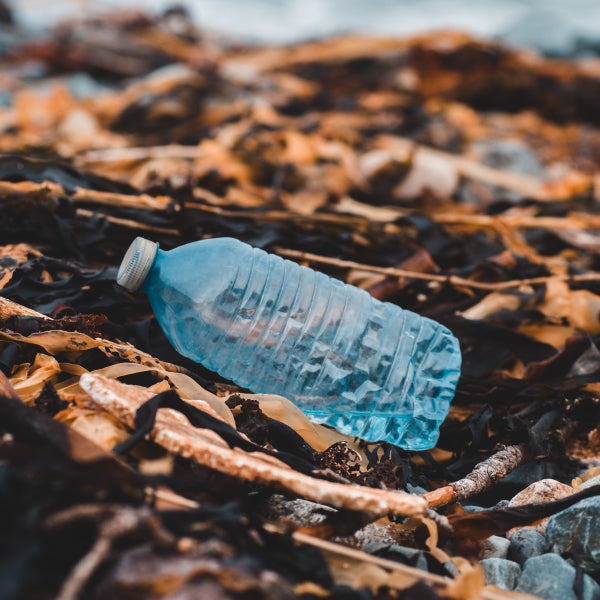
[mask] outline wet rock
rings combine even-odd
[[[527,145],[517,140],[500,140],[486,141],[488,140],[479,142],[474,145],[474,151],[482,154],[482,163],[493,168],[531,175],[541,178],[545,178],[545,170],[540,160]]]
[[[586,489],[590,487],[592,487],[596,485],[600,485],[600,475],[596,475],[598,476],[593,477],[586,481],[580,484],[581,489]]]
[[[553,551],[561,554],[568,553],[576,557],[586,571],[594,571],[600,568],[600,522],[598,518],[600,511],[600,497],[592,497],[583,500],[551,517],[548,524],[547,533],[547,541]]]
[[[392,534],[393,529],[391,529],[389,525],[379,525],[375,523],[369,523],[364,527],[356,531],[350,536],[333,537],[334,541],[361,548],[370,543],[392,544],[395,540]]]
[[[456,566],[450,561],[444,564],[441,563],[428,552],[421,550],[399,545],[394,543],[390,544],[378,543],[367,543],[362,548],[363,551],[376,556],[388,559],[413,567],[443,576],[454,576],[458,574]]]
[[[500,558],[504,559],[507,558],[509,547],[511,543],[510,541],[503,537],[493,535],[482,542],[482,552],[480,556],[481,560],[492,558]]]
[[[526,505],[527,504],[548,502],[569,496],[576,492],[572,487],[553,479],[544,479],[530,485],[512,498],[508,505],[509,507]],[[547,517],[532,528],[540,533],[544,534],[548,521]],[[509,540],[515,532],[521,528],[513,528],[506,533]]]
[[[450,575],[450,576],[455,577],[459,575],[459,571],[455,564],[451,561],[446,561],[448,562],[443,563],[444,568],[447,570]]]
[[[574,468],[572,463],[567,460],[548,459],[548,460],[533,461],[525,464],[519,467],[504,477],[499,483],[503,488],[516,489],[510,493],[511,496],[533,483],[549,478],[564,481],[571,481]],[[506,494],[506,498],[510,494]]]
[[[579,357],[572,365],[566,375],[567,378],[572,377],[591,375],[598,371],[600,364],[600,351],[596,345],[591,342],[589,348],[582,353]]]
[[[407,482],[406,485],[406,491],[412,494],[417,494],[422,495],[428,492],[426,489],[418,485],[413,485],[409,482]]]
[[[511,538],[509,544],[507,557],[511,560],[516,562],[522,566],[530,558],[544,554],[548,549],[548,545],[545,537],[538,531],[529,527],[525,527],[515,532]]]
[[[531,558],[525,563],[522,573],[519,578],[515,591],[522,592],[538,596],[546,600],[578,600],[573,587],[576,572],[575,568],[557,554],[550,553]],[[587,600],[600,600],[600,587],[589,575],[584,575],[582,599]]]
[[[467,513],[473,513],[485,510],[484,508],[479,506],[473,505],[464,505],[463,508]]]
[[[481,564],[484,571],[487,585],[493,585],[506,590],[512,590],[514,589],[521,571],[519,565],[512,561],[501,558],[494,557],[481,560]]]
[[[302,499],[290,500],[281,495],[273,494],[262,508],[263,515],[270,520],[280,520],[299,527],[307,527],[319,525],[329,516],[337,512],[330,507]],[[363,549],[365,545],[376,543],[381,544],[393,544],[397,541],[391,534],[390,525],[379,525],[375,523],[370,523],[365,526],[353,532],[352,535],[335,537],[335,541]]]
[[[336,512],[330,507],[322,505],[303,499],[297,499],[291,500],[279,494],[274,494],[268,500],[263,508],[263,512],[265,517],[272,520],[284,519],[289,521],[295,525],[301,527],[307,527],[317,525],[321,523],[326,519],[327,515]]]
[[[407,199],[416,198],[428,190],[441,197],[450,197],[457,187],[460,179],[457,168],[447,160],[430,153],[418,152],[412,158],[412,168],[408,174],[394,190],[394,197],[398,199]]]

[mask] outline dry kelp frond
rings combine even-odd
[[[228,446],[220,436],[205,427],[198,429],[190,426],[182,416],[168,409],[168,414],[157,414],[156,423],[151,431],[152,439],[169,451],[224,473],[266,485],[281,487],[319,503],[377,514],[411,514],[423,511],[427,505],[425,499],[399,492],[391,492],[312,479],[285,466],[273,456],[260,453],[249,454]],[[84,374],[80,383],[98,406],[114,415],[130,427],[134,427],[137,412],[144,402],[154,397],[152,393],[137,389],[129,389],[123,384],[92,374]]]

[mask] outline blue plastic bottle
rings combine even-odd
[[[141,289],[147,293],[159,323],[178,352],[257,393],[275,393],[294,401],[314,422],[330,425],[342,432],[372,441],[384,440],[411,450],[433,448],[439,436],[439,427],[448,412],[460,372],[461,356],[457,339],[442,325],[392,304],[377,301],[365,291],[228,237],[197,241],[166,252],[148,240],[137,238],[130,246],[118,272],[118,283],[131,290]]]

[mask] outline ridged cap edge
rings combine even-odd
[[[138,236],[129,247],[120,265],[117,277],[117,283],[130,291],[136,291],[142,286],[151,268],[158,250],[158,243],[146,239]]]

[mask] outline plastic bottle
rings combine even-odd
[[[377,301],[365,291],[229,237],[197,241],[166,252],[159,249],[158,244],[138,237],[127,250],[116,280],[131,291],[142,289],[148,296],[159,323],[178,352],[255,392],[280,394],[295,402],[314,422],[330,425],[342,432],[372,441],[384,440],[410,450],[424,450],[436,445],[440,425],[447,414],[460,372],[461,356],[457,339],[442,325],[392,304]]]

